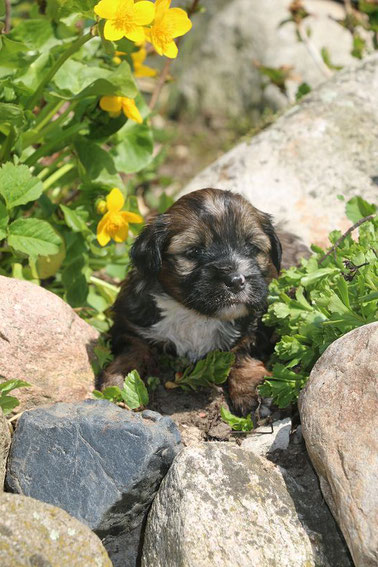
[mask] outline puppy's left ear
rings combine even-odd
[[[272,262],[276,269],[278,274],[280,272],[281,264],[282,251],[282,247],[279,239],[274,229],[271,219],[270,215],[264,214],[262,220],[262,224],[264,231],[268,236],[270,240],[271,248],[270,254],[271,256]]]
[[[167,236],[167,223],[164,215],[160,215],[146,226],[138,236],[133,245],[130,252],[131,258],[134,265],[144,276],[155,276],[161,268],[162,264],[162,252]]]

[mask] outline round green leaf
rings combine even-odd
[[[16,206],[22,205],[38,199],[42,193],[43,189],[42,182],[31,174],[28,167],[24,165],[17,165],[17,166],[10,162],[3,164],[0,170],[0,193],[3,197],[6,203],[7,208],[10,209]]]
[[[9,225],[9,231],[8,242],[15,250],[34,257],[39,256],[45,256],[57,254],[62,243],[60,236],[55,231],[48,222],[37,219],[21,219],[16,220]]]

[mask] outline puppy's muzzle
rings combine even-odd
[[[246,284],[246,279],[244,275],[240,273],[232,273],[230,274],[226,274],[223,278],[223,280],[226,285],[231,291],[235,292],[239,292],[243,290]]]

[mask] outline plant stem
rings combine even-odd
[[[75,167],[74,163],[70,162],[57,169],[56,171],[45,180],[43,184],[44,190],[46,190],[52,185],[59,179]]]
[[[163,87],[167,78],[169,74],[170,67],[172,63],[173,59],[167,59],[151,97],[149,104],[150,110],[153,110],[158,100]],[[189,18],[197,9],[200,0],[193,0],[191,5],[187,12]],[[177,46],[178,46],[182,38],[181,37],[176,41]]]
[[[0,153],[0,163],[5,162],[9,159],[10,152],[16,137],[15,131],[13,127],[11,125],[10,128],[8,135],[3,144]]]
[[[61,143],[65,141],[67,138],[71,138],[82,129],[86,126],[82,124],[75,124],[62,131],[60,135],[54,140],[44,145],[39,148],[30,156],[26,159],[24,163],[29,166],[34,165],[41,157],[45,157],[51,153],[60,149]]]
[[[345,232],[335,243],[330,249],[319,261],[319,265],[329,256],[330,256],[348,235],[362,224],[366,222],[374,219],[376,215],[372,214],[362,218],[358,221]]]
[[[37,88],[35,92],[31,97],[27,103],[25,108],[33,109],[39,102],[42,97],[42,94],[45,87],[47,85],[67,59],[88,41],[92,38],[92,32],[90,31],[73,42],[67,50],[63,52],[43,78]]]
[[[107,289],[111,290],[113,292],[118,293],[119,289],[119,288],[101,279],[94,276],[90,276],[90,282],[100,286]]]
[[[5,19],[3,33],[7,33],[10,31],[11,27],[11,1],[9,0],[5,0],[4,5],[5,3]]]
[[[61,107],[66,101],[61,99],[60,101],[48,104],[40,112],[37,117],[37,122],[34,128],[35,131],[39,131],[45,126]]]
[[[300,38],[315,63],[319,69],[326,78],[329,78],[333,76],[333,73],[327,66],[324,62],[321,55],[312,41],[311,41],[303,27],[302,22],[296,24],[297,31]]]

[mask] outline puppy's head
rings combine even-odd
[[[164,291],[187,307],[205,315],[225,320],[231,320],[246,316],[250,313],[263,308],[266,299],[268,282],[280,271],[281,247],[268,215],[259,211],[240,195],[226,191],[208,188],[193,192],[182,197],[164,214],[157,217],[142,231],[132,247],[131,256],[134,264],[144,279],[157,279]]]

